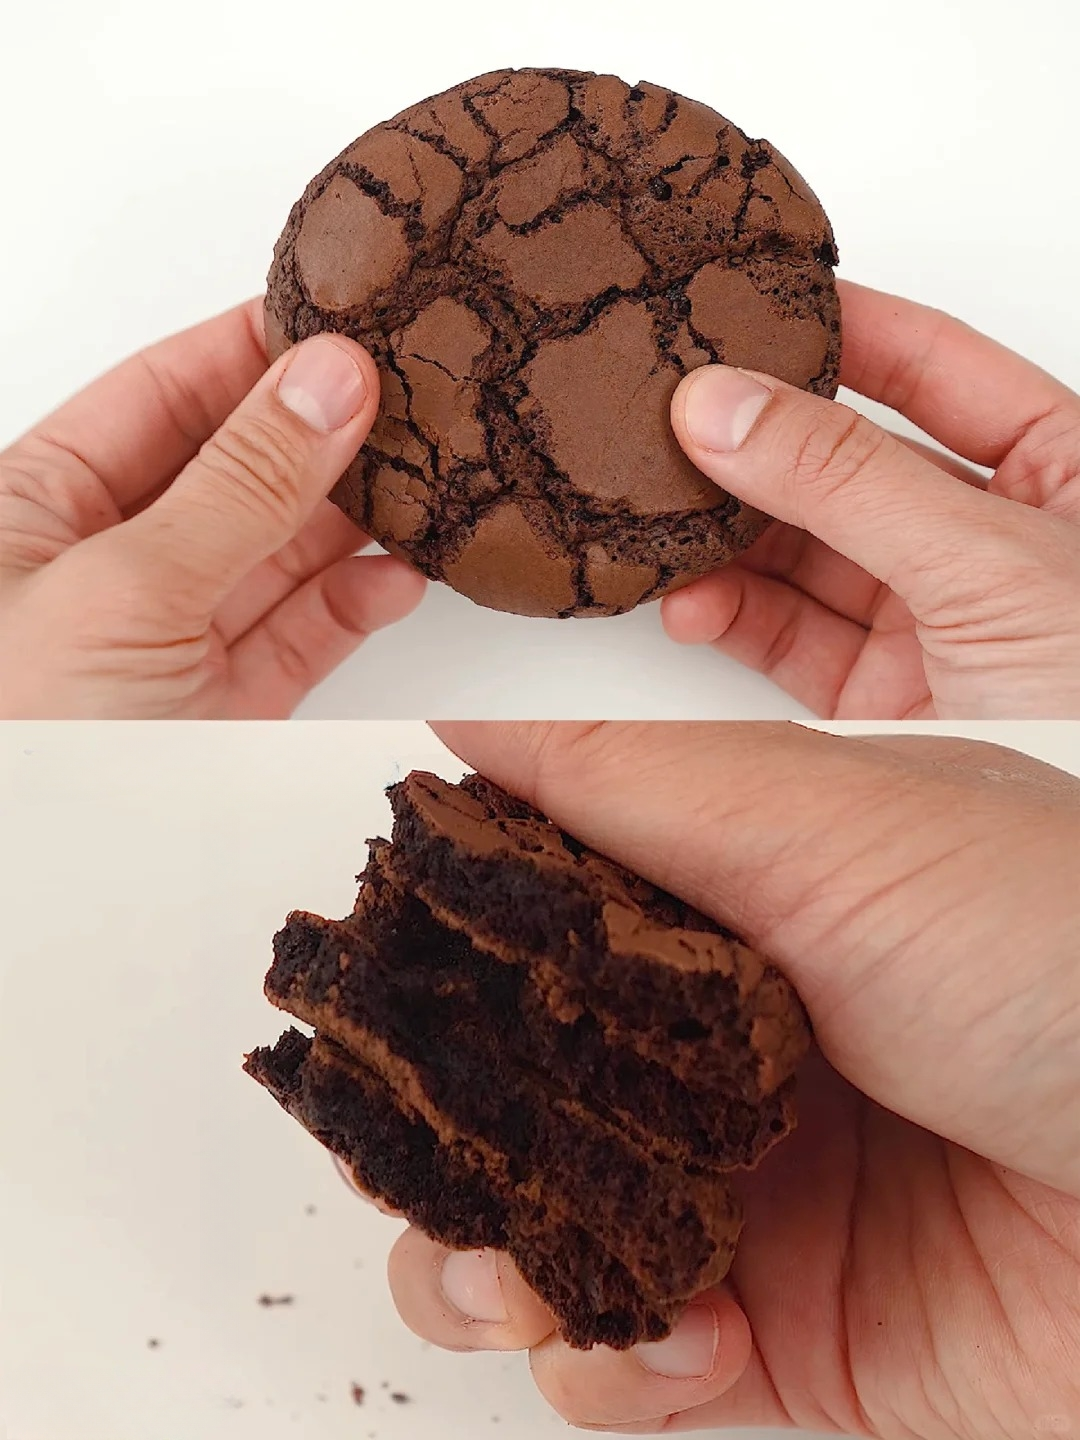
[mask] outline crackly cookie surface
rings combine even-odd
[[[372,350],[381,371],[383,405],[370,438],[331,497],[375,539],[484,606],[526,614],[557,616],[619,613],[731,560],[757,537],[766,520],[700,476],[677,447],[667,413],[679,377],[703,363],[720,362],[761,370],[825,396],[836,393],[841,328],[832,268],[837,258],[829,221],[806,183],[769,143],[751,139],[710,108],[655,85],[565,70],[505,70],[476,78],[410,108],[360,137],[314,179],[293,209],[276,249],[265,302],[270,355],[324,329],[346,333]]]

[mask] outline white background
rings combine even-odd
[[[411,767],[429,766],[454,779],[462,769],[419,723],[355,726],[60,726],[12,724],[0,728],[0,872],[4,879],[0,999],[0,1440],[504,1440],[539,1440],[567,1433],[538,1400],[522,1357],[460,1356],[425,1348],[397,1320],[386,1291],[383,1259],[399,1227],[350,1195],[321,1150],[239,1068],[244,1051],[275,1038],[286,1022],[260,995],[272,935],[294,906],[336,916],[350,911],[367,838],[388,829],[383,786]],[[1080,774],[1079,727],[1031,724],[963,729],[1019,746]],[[292,1307],[259,1308],[263,1293],[296,1295]],[[412,1405],[394,1406],[382,1382],[411,1394]],[[353,1381],[369,1392],[360,1411],[350,1401]]]
[[[368,4],[363,0],[188,0],[173,6],[131,0],[42,0],[5,6],[0,114],[0,272],[3,276],[0,444],[128,350],[260,291],[278,231],[310,176],[356,135],[404,106],[475,73],[507,65],[565,65],[651,79],[713,104],[750,133],[771,138],[808,177],[835,221],[844,275],[951,309],[1080,386],[1080,292],[1075,283],[1080,191],[1076,183],[1076,75],[1080,6],[1070,0],[868,0],[646,3],[636,0],[461,0],[457,3]],[[795,716],[800,709],[773,687],[707,650],[681,650],[663,638],[656,605],[619,619],[552,622],[495,615],[438,587],[403,626],[379,637],[306,703],[306,715]]]

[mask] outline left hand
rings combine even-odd
[[[0,718],[283,718],[373,631],[403,618],[418,604],[425,586],[421,575],[389,556],[354,558],[368,540],[325,496],[366,439],[380,402],[375,363],[360,346],[342,336],[319,336],[289,350],[268,370],[259,302],[252,301],[138,354],[96,382],[0,454]]]

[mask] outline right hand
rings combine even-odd
[[[901,413],[962,459],[995,470],[989,481],[960,459],[895,437],[841,404],[819,398],[770,378],[719,366],[702,367],[684,379],[673,397],[672,418],[677,438],[690,459],[710,479],[778,520],[743,557],[666,598],[661,613],[669,636],[682,643],[706,643],[768,676],[818,715],[855,718],[1080,718],[1080,396],[1030,363],[941,312],[843,282],[843,384]]]
[[[1075,883],[1080,841],[1080,781],[998,746],[924,736],[859,739],[766,725],[439,725],[438,730],[464,761],[537,806],[580,839],[726,923],[782,966],[806,1002],[822,1053],[801,1076],[799,1128],[745,1182],[747,1224],[728,1283],[696,1301],[669,1340],[627,1352],[571,1350],[503,1254],[447,1251],[410,1229],[391,1255],[390,1280],[401,1315],[424,1338],[451,1349],[529,1349],[535,1383],[557,1411],[577,1426],[647,1433],[738,1425],[789,1425],[900,1440],[1011,1440],[1080,1434],[1080,922]]]

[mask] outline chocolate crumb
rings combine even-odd
[[[150,1349],[156,1349],[161,1347],[161,1340],[157,1338],[149,1338],[147,1341],[147,1347]]]
[[[358,1406],[364,1403],[366,1390],[355,1382],[351,1384],[351,1394],[353,1402]]]
[[[262,1294],[257,1298],[257,1303],[264,1308],[275,1306],[293,1305],[295,1297],[291,1294],[287,1294],[276,1296],[268,1294]]]
[[[404,1404],[412,1402],[412,1397],[402,1392],[395,1392],[390,1393],[390,1399],[397,1404]]]

